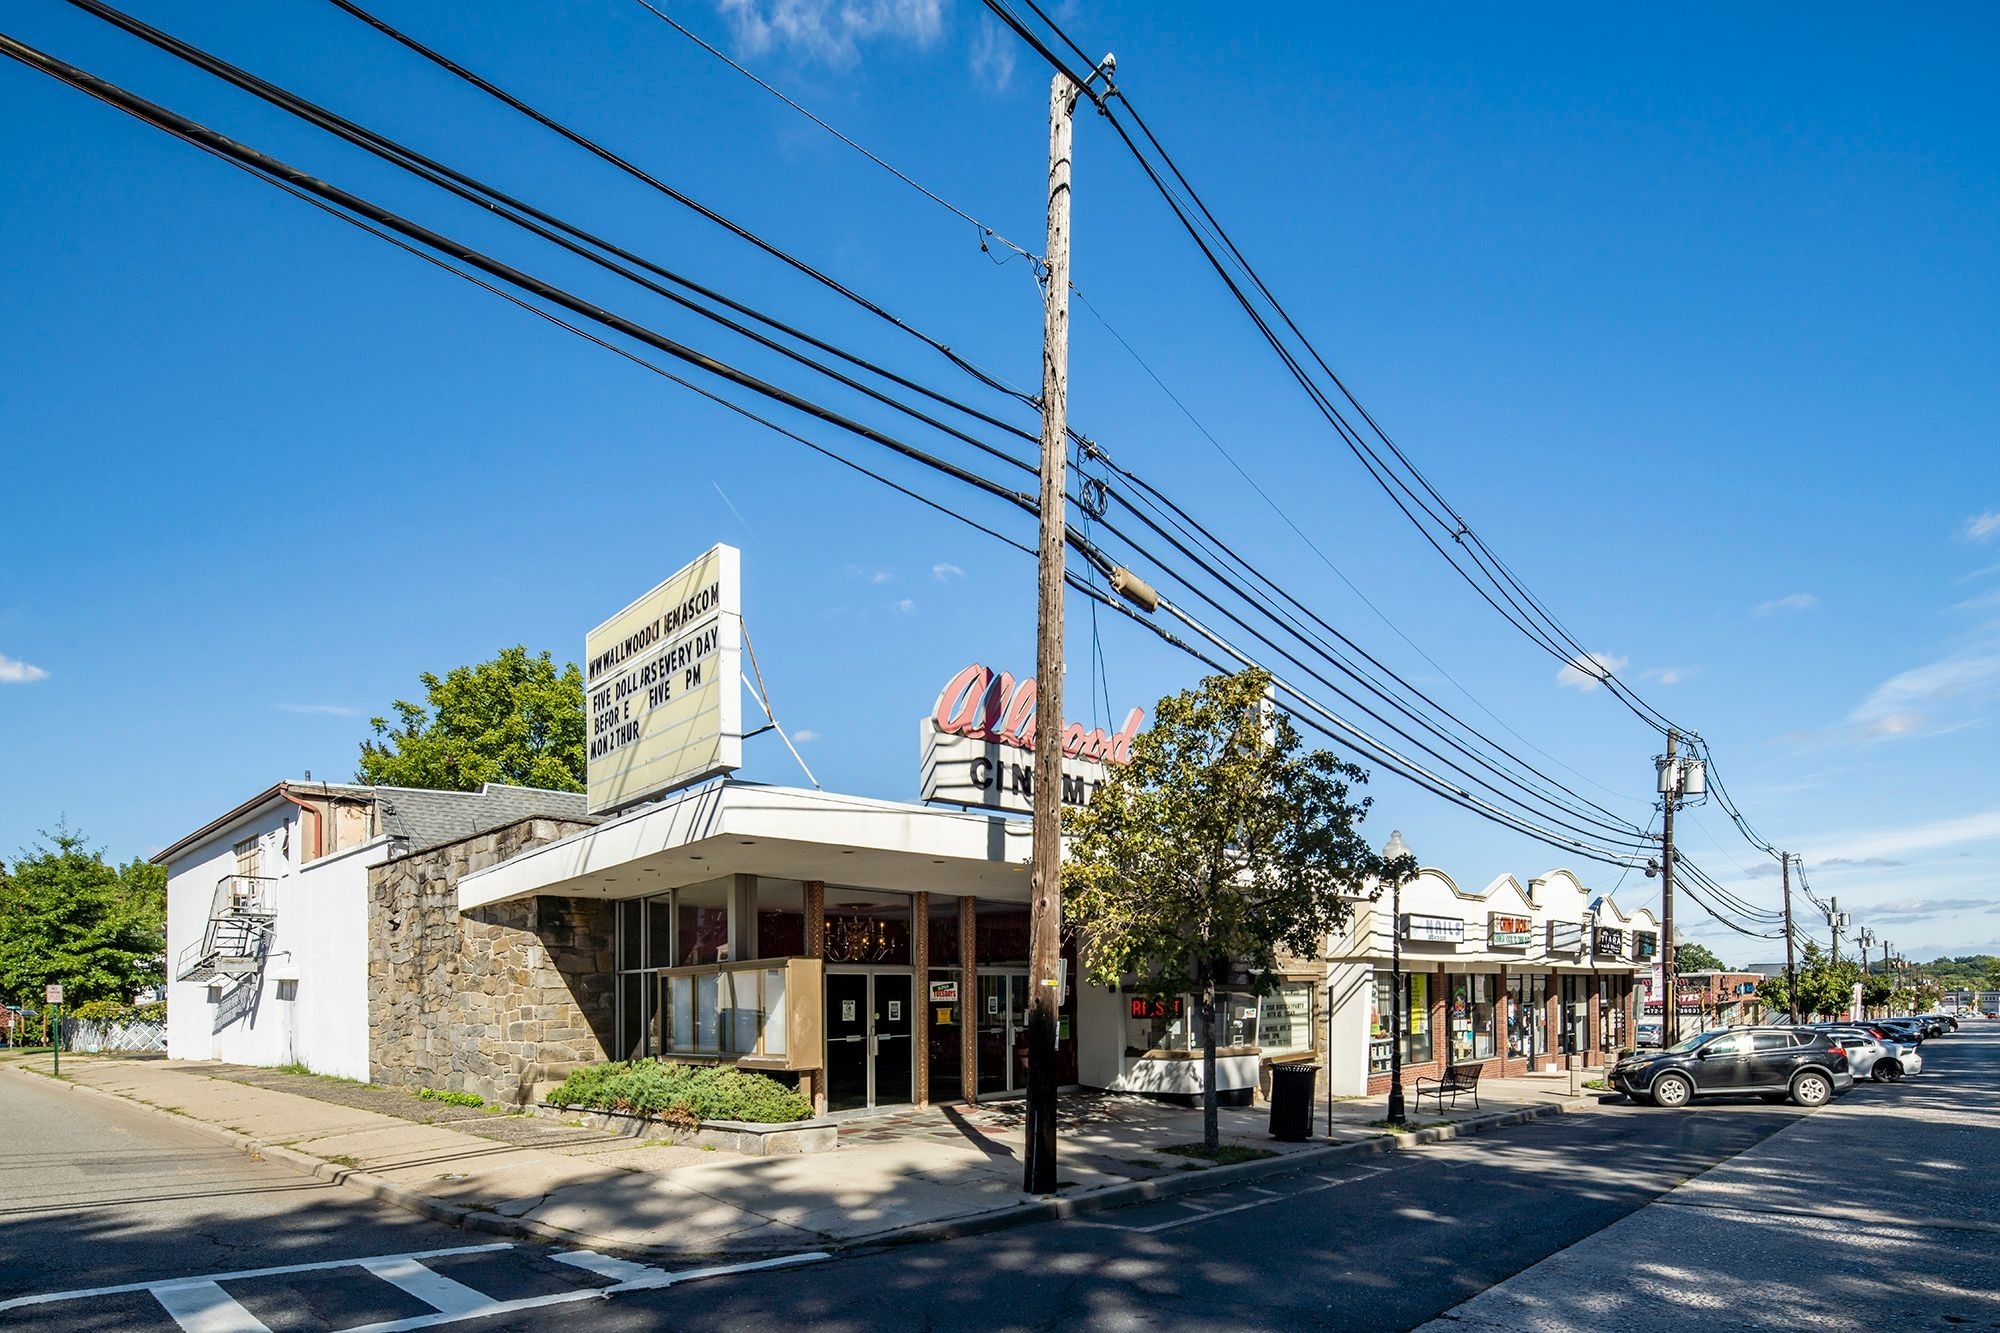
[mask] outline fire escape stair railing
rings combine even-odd
[[[177,979],[190,982],[237,981],[261,972],[276,918],[270,890],[275,881],[266,877],[234,875],[219,879],[201,940],[181,951],[176,968]]]

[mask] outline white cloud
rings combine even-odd
[[[299,714],[336,716],[341,717],[358,717],[362,713],[359,709],[345,706],[329,704],[304,704],[282,703],[276,706],[282,711]]]
[[[1007,90],[1016,67],[1015,40],[996,22],[989,17],[984,19],[974,40],[970,55],[970,71],[978,82],[993,93]]]
[[[893,580],[894,576],[892,571],[885,569],[876,569],[870,573],[869,578],[870,582],[879,585]]]
[[[1629,662],[1629,658],[1594,652],[1573,659],[1557,671],[1556,680],[1559,685],[1587,692],[1599,688],[1603,681],[1624,668]]]
[[[1671,686],[1682,682],[1695,674],[1698,668],[1690,667],[1664,667],[1651,669],[1643,673],[1646,679],[1664,686]]]
[[[1964,532],[1969,541],[1984,542],[2000,533],[2000,509],[1984,512],[1965,521]]]
[[[1752,615],[1766,616],[1783,611],[1804,611],[1814,608],[1817,604],[1817,596],[1809,592],[1801,592],[1774,599],[1760,604],[1752,609]]]
[[[934,579],[941,582],[948,581],[953,578],[963,577],[965,573],[964,569],[956,564],[942,562],[932,565],[931,573]]]
[[[46,679],[49,674],[46,670],[35,665],[0,654],[0,684],[23,684],[36,682]]]
[[[1933,725],[1939,709],[1950,705],[1960,713],[1978,709],[2000,689],[2000,654],[1961,653],[1900,673],[1879,685],[1849,716],[1847,721],[1869,739],[1889,739],[1951,728],[1951,723]]]
[[[2000,608],[2000,589],[1995,589],[1981,595],[1953,604],[1950,609],[1956,611],[1982,611]]]
[[[799,58],[818,61],[834,68],[849,68],[858,61],[860,42],[880,38],[903,41],[921,48],[935,43],[943,28],[942,0],[719,0],[718,9],[730,21],[739,45],[755,55],[777,47]]]
[[[1856,834],[1842,840],[1837,836],[1822,848],[1823,855],[1815,864],[1837,860],[1861,863],[1876,858],[1905,858],[1914,854],[2000,838],[2000,808],[1983,812],[1897,829],[1886,829]]]
[[[810,729],[800,729],[791,733],[791,739],[796,743],[808,743],[816,741],[822,738],[820,733]]]
[[[895,603],[894,609],[903,614],[913,614],[916,610],[916,604],[912,599],[904,598]]]

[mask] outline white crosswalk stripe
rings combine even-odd
[[[387,1281],[442,1313],[467,1315],[494,1303],[490,1297],[433,1271],[414,1259],[400,1256],[364,1261],[360,1266],[367,1271]]]
[[[186,1333],[269,1333],[268,1328],[213,1281],[195,1281],[158,1286],[151,1289],[153,1296]]]
[[[585,1273],[612,1280],[612,1286],[592,1285],[512,1299],[498,1299],[434,1270],[425,1261],[511,1250],[516,1247],[505,1242],[448,1249],[317,1262],[25,1296],[0,1301],[0,1326],[7,1311],[26,1307],[82,1303],[139,1292],[149,1293],[185,1333],[269,1333],[268,1329],[221,1284],[300,1274],[352,1271],[359,1280],[387,1282],[431,1308],[428,1313],[349,1328],[346,1333],[408,1333],[477,1318],[672,1286],[681,1282],[823,1261],[832,1257],[820,1251],[694,1269],[668,1270],[583,1250],[540,1255]]]

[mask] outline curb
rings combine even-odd
[[[1357,1141],[1331,1144],[1275,1157],[1100,1188],[1080,1195],[1025,1202],[989,1212],[910,1225],[834,1243],[830,1248],[846,1251],[870,1250],[963,1237],[1095,1213],[1124,1206],[1289,1173],[1342,1158],[1376,1156],[1560,1115],[1588,1104],[1593,1099],[1580,1097],[1399,1134],[1385,1133]]]
[[[1274,1157],[1099,1188],[1079,1195],[1023,1202],[988,1211],[902,1226],[849,1239],[823,1235],[815,1247],[837,1253],[868,1251],[991,1233],[1298,1171],[1333,1160],[1378,1156],[1553,1117],[1597,1100],[1581,1096],[1404,1133],[1384,1133],[1361,1140],[1331,1144]],[[650,1258],[736,1257],[795,1253],[796,1247],[766,1249],[742,1247],[702,1251],[630,1243],[567,1230],[535,1221],[449,1203],[358,1168],[347,1167],[132,1098],[65,1079],[49,1081],[54,1088],[149,1112],[234,1148],[446,1224],[495,1235],[586,1245],[599,1251]],[[22,1077],[42,1077],[34,1071],[18,1069]]]

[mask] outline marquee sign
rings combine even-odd
[[[585,638],[585,683],[588,716],[587,799],[591,813],[611,810],[741,766],[741,639],[740,552],[719,544],[594,629]]]
[[[1626,932],[1621,929],[1606,927],[1599,927],[1595,929],[1593,953],[1600,958],[1618,959],[1624,956]]]
[[[1640,931],[1632,931],[1633,959],[1642,963],[1652,961],[1657,958],[1659,937],[1656,932]]]
[[[1401,932],[1404,939],[1419,942],[1457,943],[1464,939],[1465,925],[1463,919],[1406,913],[1401,917]]]
[[[1581,954],[1585,943],[1585,926],[1578,922],[1553,921],[1548,924],[1548,952],[1560,954]]]
[[[1527,947],[1532,944],[1534,932],[1532,918],[1490,912],[1488,923],[1488,943],[1490,947],[1513,948]]]
[[[1019,679],[974,663],[954,675],[940,693],[932,714],[920,722],[921,764],[921,800],[1022,813],[1033,813],[1034,747],[1037,683],[1033,677]],[[1062,802],[1067,805],[1084,805],[1106,779],[1111,765],[1129,763],[1131,745],[1144,718],[1144,709],[1132,708],[1116,732],[1071,722],[1064,726],[1062,750]]]

